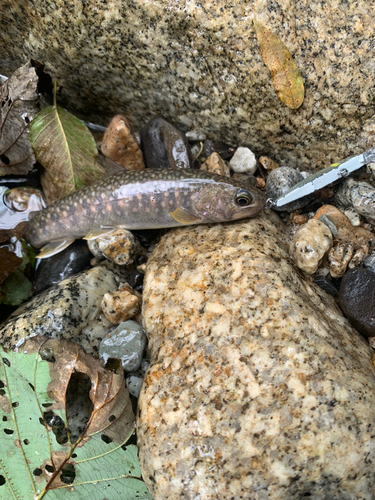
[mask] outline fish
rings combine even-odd
[[[49,257],[63,250],[75,240],[82,238],[89,240],[94,239],[108,232],[121,228],[131,230],[167,228],[197,224],[225,222],[254,216],[265,207],[265,195],[259,190],[246,183],[227,177],[204,171],[189,169],[146,169],[139,171],[126,171],[113,175],[60,199],[41,211],[30,213],[24,232],[25,239],[35,248],[42,249],[37,258]]]

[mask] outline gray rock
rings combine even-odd
[[[375,251],[374,251],[365,259],[364,264],[364,265],[366,268],[375,272]]]
[[[138,404],[138,445],[143,476],[155,500],[228,499],[264,500],[279,499],[298,500],[307,497],[317,500],[373,500],[375,488],[373,469],[375,458],[375,369],[372,363],[373,352],[364,338],[350,326],[330,296],[296,271],[288,258],[288,241],[276,213],[269,211],[244,222],[176,229],[164,236],[147,264],[143,301],[143,322],[148,335],[151,363],[143,383]]]
[[[340,306],[354,327],[364,335],[370,337],[375,336],[375,273],[369,269],[361,268],[356,268],[348,271],[342,279],[339,291],[339,300]]]
[[[115,273],[103,266],[97,266],[90,270],[73,276],[62,281],[58,284],[41,293],[25,304],[18,308],[0,328],[0,344],[7,348],[13,348],[22,343],[23,339],[37,335],[43,335],[54,338],[62,338],[77,342],[89,354],[97,353],[100,341],[105,336],[112,326],[102,313],[100,305],[104,294],[117,289],[119,281]]]
[[[361,181],[357,181],[351,178],[347,178],[341,185],[336,194],[338,201],[344,205],[353,208],[357,213],[362,215],[367,218],[370,222],[375,223],[375,188],[366,182]]]
[[[95,123],[107,122],[122,109],[134,125],[142,125],[154,115],[161,114],[184,130],[201,130],[211,137],[239,145],[249,146],[255,153],[268,155],[284,165],[293,165],[310,170],[317,166],[324,167],[354,153],[360,153],[374,144],[374,92],[375,68],[372,48],[375,42],[375,25],[373,21],[373,4],[367,0],[354,0],[348,9],[335,2],[276,2],[265,0],[250,3],[244,0],[206,2],[181,0],[142,2],[71,2],[56,0],[52,3],[36,0],[31,4],[25,0],[3,0],[0,12],[0,73],[8,75],[29,58],[41,61],[62,89],[60,104]],[[269,71],[263,63],[253,25],[254,18],[267,27],[286,44],[302,74],[305,85],[305,101],[297,111],[288,108],[278,98],[272,84]]]
[[[280,167],[271,171],[266,182],[266,189],[267,197],[275,200],[280,196],[288,192],[296,184],[304,179],[303,175],[298,170],[288,167]],[[280,208],[274,208],[274,210],[291,212],[307,205],[311,200],[313,196],[309,195],[288,204]]]
[[[141,325],[135,321],[129,320],[122,323],[110,331],[102,341],[99,348],[99,356],[103,358],[105,364],[110,358],[119,359],[121,360],[124,370],[131,372],[139,369],[141,365],[142,357],[147,341],[146,335]]]

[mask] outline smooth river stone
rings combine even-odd
[[[332,298],[294,268],[288,257],[288,241],[276,214],[265,213],[251,220],[219,225],[182,228],[165,235],[149,260],[145,280],[143,316],[152,358],[139,398],[138,437],[140,457],[144,478],[155,500],[225,500],[234,499],[263,500],[312,498],[316,500],[373,500],[375,496],[375,370],[371,360],[373,351],[342,315]]]

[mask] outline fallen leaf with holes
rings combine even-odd
[[[49,203],[53,202],[103,177],[104,170],[98,162],[98,152],[95,141],[90,131],[83,122],[56,103],[56,86],[55,84],[54,97],[54,105],[44,108],[35,118],[30,127],[30,140],[35,156],[45,169],[41,178],[44,193]]]
[[[35,160],[29,141],[29,125],[39,110],[39,95],[37,90],[37,86],[39,81],[35,68],[28,62],[23,66],[16,70],[0,87],[0,176],[7,175],[22,175],[28,173],[33,167]]]
[[[0,486],[0,499],[29,498],[55,500],[69,498],[76,500],[83,498],[117,500],[152,499],[141,477],[136,447],[132,445],[125,446],[134,429],[134,418],[127,389],[124,382],[123,371],[114,372],[104,369],[99,361],[84,353],[78,345],[71,342],[36,337],[20,347],[20,352],[4,351],[1,347],[0,372]]]
[[[289,51],[283,42],[274,34],[254,19],[254,25],[260,48],[260,51],[263,61],[271,73],[271,77],[274,87],[279,98],[285,105],[292,109],[297,109],[302,105],[304,98],[304,86],[301,74]]]

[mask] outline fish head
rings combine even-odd
[[[266,197],[261,191],[245,183],[226,178],[228,180],[209,184],[196,195],[194,201],[194,212],[196,216],[201,218],[203,222],[219,222],[235,220],[254,216],[265,208],[265,203]]]

